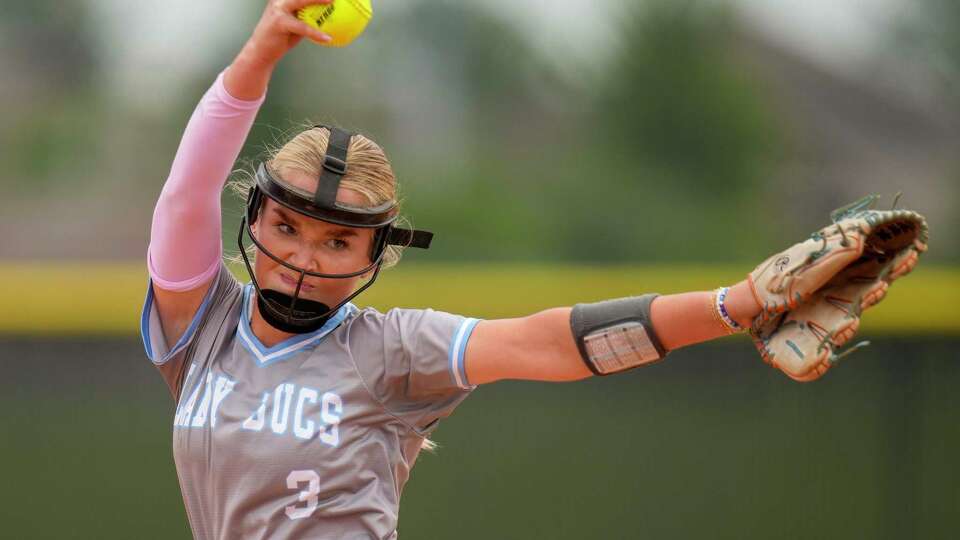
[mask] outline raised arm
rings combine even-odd
[[[172,346],[188,327],[219,268],[222,254],[220,197],[222,189],[240,152],[264,97],[272,73],[279,60],[305,37],[320,41],[330,40],[327,36],[295,18],[295,12],[306,4],[328,3],[331,0],[291,0],[270,2],[249,39],[229,67],[217,79],[201,100],[190,119],[154,212],[147,261],[157,308],[167,343]]]
[[[468,343],[465,355],[465,368],[469,385],[476,385],[504,379],[522,379],[560,382],[584,379],[593,374],[586,364],[575,342],[571,324],[571,307],[563,307],[546,310],[523,318],[483,321],[476,326]],[[663,348],[668,351],[730,334],[728,328],[715,313],[714,298],[712,292],[690,292],[657,297],[650,305],[650,321]],[[730,317],[742,326],[747,326],[751,320],[759,314],[760,308],[750,291],[749,283],[745,280],[730,288],[724,304]]]

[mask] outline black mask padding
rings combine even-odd
[[[289,309],[294,297],[275,290],[264,289],[260,291],[263,297],[257,296],[257,304],[259,312],[264,320],[273,327],[284,332],[299,334],[312,332],[321,328],[330,318],[333,314],[329,306],[324,303],[301,298],[297,299],[293,310]]]
[[[327,127],[329,134],[328,142],[323,165],[314,197],[314,203],[323,208],[336,209],[336,198],[341,180],[347,171],[347,159],[349,147],[353,134],[336,127]]]
[[[253,225],[258,217],[263,198],[263,192],[255,185],[248,191],[248,198],[246,208],[246,217],[248,224]]]

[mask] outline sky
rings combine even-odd
[[[110,74],[115,88],[126,88],[125,95],[138,95],[146,101],[165,92],[150,92],[159,86],[174,87],[188,79],[193,71],[222,56],[228,39],[234,39],[238,26],[251,29],[259,13],[227,13],[228,6],[236,5],[236,0],[164,0],[162,9],[143,14],[142,5],[124,0],[87,0],[105,24],[102,45],[111,65]],[[733,0],[747,21],[759,31],[825,67],[849,70],[865,59],[872,45],[884,31],[885,25],[901,11],[910,8],[907,0]],[[488,0],[482,4],[489,6],[524,30],[533,44],[551,55],[559,66],[583,66],[603,57],[615,43],[611,30],[624,3],[620,0],[593,0],[589,11],[584,10],[582,1],[564,0]],[[373,0],[375,14],[404,9],[408,2]]]

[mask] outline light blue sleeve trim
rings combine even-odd
[[[466,374],[464,358],[466,346],[474,328],[480,320],[473,318],[467,318],[460,325],[455,333],[449,349],[449,367],[452,378],[456,386],[464,390],[472,390],[476,387],[470,385]]]
[[[154,296],[152,279],[148,279],[147,292],[141,316],[141,335],[147,357],[157,366],[163,365],[184,348],[191,340],[210,304],[217,284],[216,280],[209,288],[202,303],[187,328],[174,346],[159,360],[155,359],[150,332],[150,316],[153,306]]]

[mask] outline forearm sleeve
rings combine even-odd
[[[222,254],[220,196],[224,185],[239,154],[265,96],[253,101],[240,100],[229,95],[224,85],[224,73],[220,73],[212,86],[204,95],[190,118],[177,152],[168,178],[163,188],[154,211],[147,260],[150,277],[162,289],[174,291],[190,290],[213,278],[217,272]]]

